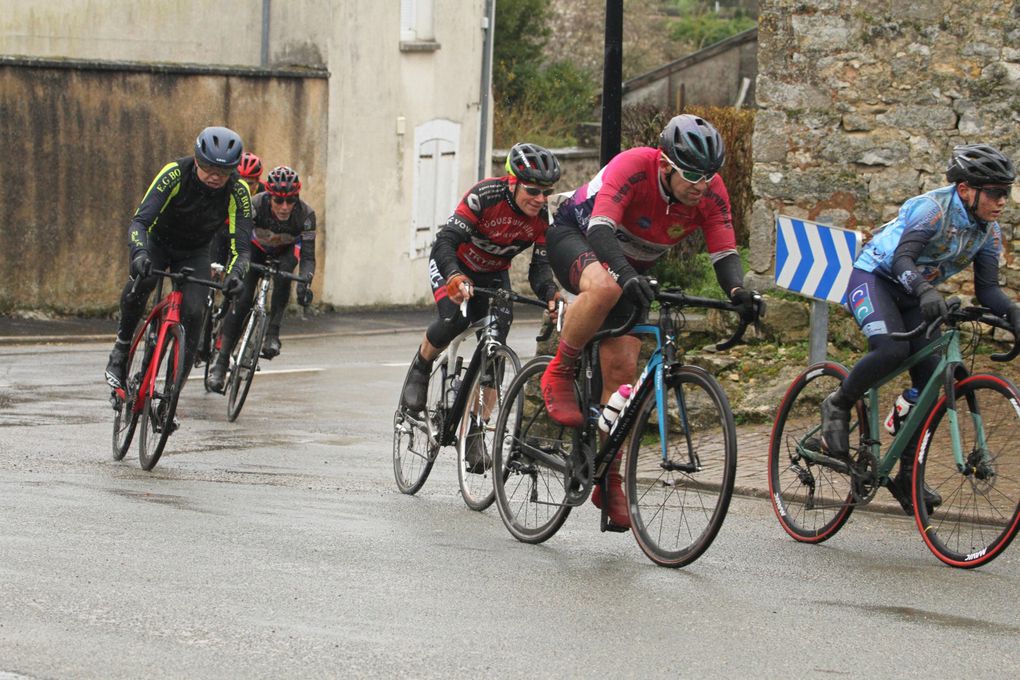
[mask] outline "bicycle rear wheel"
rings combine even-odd
[[[164,344],[158,357],[153,357],[157,362],[151,391],[146,397],[141,414],[141,421],[142,428],[139,445],[139,461],[143,469],[150,470],[156,465],[164,449],[168,437],[176,428],[175,415],[180,392],[183,386],[185,377],[185,348],[183,328],[179,325],[173,325],[168,329]]]
[[[805,455],[805,451],[816,452],[820,450],[820,403],[843,383],[848,371],[841,365],[832,361],[813,365],[795,379],[784,396],[774,422],[770,440],[768,469],[769,493],[774,510],[783,529],[796,540],[811,543],[820,543],[832,537],[848,520],[854,508],[852,481],[849,474],[815,462]],[[863,417],[863,407],[859,404],[851,414],[851,456],[860,454],[854,449],[855,431],[859,441],[867,438],[867,419]]]
[[[447,374],[445,357],[435,363],[427,388],[426,409],[420,413],[409,413],[399,406],[394,417],[393,463],[395,479],[399,490],[403,493],[413,495],[425,484],[440,450],[439,438],[446,412],[444,389]]]
[[[126,399],[116,399],[112,444],[113,460],[118,461],[124,458],[131,445],[138,421],[140,413],[134,409],[135,403],[146,366],[146,355],[152,349],[143,338],[138,343],[134,344],[128,355],[125,388]],[[141,332],[148,333],[151,328],[151,324],[145,326]]]
[[[737,458],[736,432],[732,412],[722,389],[708,373],[694,366],[683,366],[665,380],[664,389],[665,403],[660,406],[654,391],[650,391],[640,405],[628,456],[626,480],[632,531],[640,547],[653,562],[662,566],[680,567],[695,561],[711,545],[723,523],[733,491]]]
[[[267,320],[265,314],[256,309],[250,312],[241,343],[235,352],[232,371],[228,388],[228,406],[227,415],[230,422],[236,421],[246,400],[254,376],[258,369],[258,362],[263,341],[267,326]]]
[[[569,515],[571,507],[567,502],[569,462],[574,453],[578,437],[575,430],[562,426],[551,419],[545,406],[540,389],[540,379],[552,357],[545,356],[534,359],[524,366],[509,386],[497,418],[493,439],[493,478],[496,504],[503,522],[511,534],[520,541],[528,543],[541,543],[555,534]]]
[[[494,489],[491,476],[493,441],[496,420],[510,384],[520,369],[520,361],[515,352],[505,345],[491,345],[491,354],[481,365],[471,384],[467,386],[469,398],[460,422],[457,451],[458,455],[458,479],[462,497],[469,508],[478,511],[486,510],[494,500]]]
[[[1020,393],[1010,381],[995,375],[974,375],[956,383],[955,406],[965,470],[959,470],[953,452],[950,421],[945,418],[950,405],[944,395],[934,407],[922,434],[915,460],[913,484],[913,499],[917,525],[927,546],[943,562],[953,567],[974,568],[992,561],[1008,547],[1020,528],[1020,416],[1017,409],[1020,402]],[[942,497],[942,504],[929,512],[924,502],[918,503],[925,483]]]

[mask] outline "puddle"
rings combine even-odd
[[[139,500],[160,505],[164,505],[170,507],[180,510],[186,510],[204,514],[222,514],[193,506],[190,501],[183,497],[174,495],[121,489],[110,489],[110,493],[134,500]]]
[[[1020,626],[1006,626],[1000,623],[964,616],[936,612],[904,606],[884,605],[851,604],[827,601],[818,603],[838,607],[847,607],[857,609],[865,612],[882,614],[899,620],[903,622],[924,623],[930,623],[945,627],[949,627],[984,633],[1014,635],[1020,634]]]

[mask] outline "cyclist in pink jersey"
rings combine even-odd
[[[578,296],[567,310],[558,350],[542,378],[542,392],[551,417],[565,426],[580,427],[584,422],[572,387],[576,360],[582,348],[600,328],[618,327],[629,317],[635,306],[647,309],[655,294],[646,274],[658,258],[697,229],[702,231],[720,286],[730,299],[744,308],[744,319],[755,318],[754,292],[743,288],[743,271],[736,245],[727,190],[718,172],[726,156],[720,135],[708,121],[694,115],[679,115],[670,120],[661,134],[659,148],[637,147],[618,154],[590,181],[559,206],[547,236],[550,263],[562,286]],[[606,402],[621,384],[634,380],[641,343],[637,337],[629,335],[601,341],[599,352],[603,381],[602,401]],[[619,526],[630,526],[618,457],[610,471],[608,493],[610,521]],[[591,499],[600,508],[603,501],[598,488]]]

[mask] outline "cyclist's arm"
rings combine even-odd
[[[699,206],[699,211],[702,221],[701,228],[719,286],[728,297],[732,296],[735,289],[743,286],[744,271],[737,247],[728,192],[721,177],[717,175],[710,185]]]
[[[457,255],[457,250],[460,245],[469,241],[473,225],[459,215],[455,213],[438,233],[431,252],[431,259],[435,261],[443,277],[447,280],[452,276],[458,273],[463,273]]]
[[[594,215],[588,220],[587,240],[598,259],[609,267],[610,272],[621,286],[627,281],[637,275],[637,271],[626,258],[616,237],[616,231],[619,227],[616,222],[607,216]]]
[[[536,295],[542,300],[547,302],[553,299],[558,290],[554,280],[547,253],[546,244],[536,242],[534,246],[528,273],[529,284]]]
[[[249,191],[246,185],[240,179],[236,179],[232,186],[228,206],[228,230],[229,252],[227,266],[228,273],[236,269],[243,276],[247,271],[250,260],[250,252],[253,228],[253,220],[254,210]]]
[[[923,201],[912,209],[904,218],[904,228],[892,257],[891,268],[894,277],[908,293],[918,297],[934,286],[917,272],[917,262],[926,246],[936,234],[943,219],[943,212],[935,201]]]
[[[303,229],[300,237],[301,241],[300,262],[299,272],[302,277],[310,281],[314,275],[316,267],[315,251],[316,231],[316,216],[314,211],[309,208],[308,213],[303,225]]]
[[[128,235],[132,259],[139,251],[148,249],[148,231],[157,221],[174,196],[180,191],[182,169],[175,160],[165,165],[156,176],[148,188],[129,225]]]
[[[989,308],[998,316],[1005,316],[1014,304],[999,285],[999,264],[998,253],[994,250],[983,248],[974,259],[974,273],[975,293],[980,304]]]

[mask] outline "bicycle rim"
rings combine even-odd
[[[802,455],[806,447],[817,451],[820,438],[820,404],[825,398],[841,385],[848,369],[836,363],[815,364],[795,379],[783,399],[773,425],[769,447],[768,475],[770,500],[781,526],[792,537],[801,542],[819,543],[831,538],[847,521],[853,510],[853,495],[850,475],[816,463]],[[866,439],[867,419],[863,417],[863,408],[859,405],[851,414],[851,450],[857,432],[857,440]]]
[[[133,440],[139,418],[139,412],[134,410],[135,401],[145,368],[143,364],[146,350],[144,341],[140,341],[130,349],[127,364],[127,383],[125,387],[126,399],[118,401],[114,418],[112,444],[113,460],[118,461],[123,459],[127,453]]]
[[[147,397],[141,413],[142,430],[139,445],[139,461],[143,469],[150,470],[156,465],[164,449],[167,439],[174,429],[174,421],[179,395],[183,385],[185,371],[184,358],[185,350],[183,329],[178,324],[170,327],[166,335],[165,342],[157,361],[154,383],[151,392]]]
[[[438,453],[438,447],[432,444],[424,423],[404,413],[399,407],[394,416],[393,455],[393,464],[395,480],[398,488],[402,493],[412,495],[422,488],[431,471]]]
[[[726,396],[716,382],[701,369],[687,365],[666,379],[664,387],[666,401],[660,417],[655,391],[650,391],[640,406],[632,433],[626,483],[632,531],[640,547],[653,562],[662,566],[679,567],[694,562],[711,545],[725,519],[734,486],[737,450],[735,424]],[[665,459],[663,452],[663,431],[665,435]]]
[[[478,511],[486,510],[494,502],[494,489],[492,481],[492,454],[496,420],[511,382],[520,370],[520,361],[512,349],[501,345],[495,345],[487,361],[480,367],[471,384],[467,386],[469,397],[460,421],[457,450],[458,478],[462,497],[469,508]]]
[[[957,383],[955,405],[965,469],[960,472],[953,454],[946,396],[942,397],[930,415],[921,437],[914,467],[913,494],[916,521],[926,545],[943,563],[960,568],[974,568],[992,561],[1010,545],[1020,526],[1020,450],[1016,444],[1020,439],[1020,394],[1011,382],[995,375],[975,375]],[[924,483],[942,498],[941,504],[929,511],[923,502],[919,504]]]
[[[536,357],[524,366],[510,385],[496,423],[492,455],[493,459],[495,501],[504,525],[515,538],[525,543],[541,543],[555,534],[569,515],[571,506],[566,503],[569,476],[563,471],[550,467],[528,452],[538,450],[560,461],[560,465],[565,468],[574,452],[577,436],[575,431],[558,424],[550,418],[541,394],[540,379],[551,357]]]
[[[237,350],[228,392],[228,420],[233,423],[239,416],[251,386],[254,376],[258,369],[259,357],[266,329],[266,318],[264,314],[253,311],[250,317],[241,347]]]

